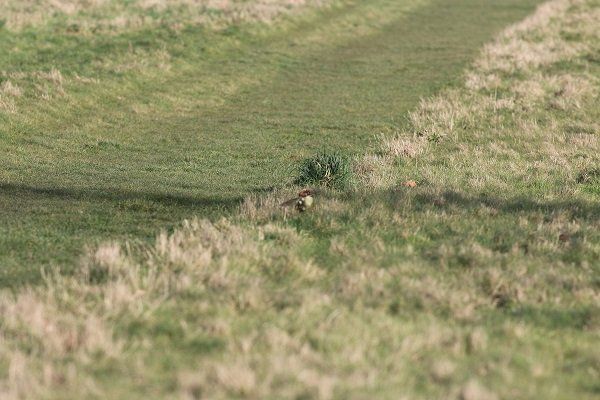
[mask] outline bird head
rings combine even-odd
[[[301,191],[300,191],[298,195],[301,199],[302,198],[313,195],[315,193],[310,189],[305,189]]]

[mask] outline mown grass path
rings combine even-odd
[[[59,32],[0,33],[0,69],[11,71],[22,69],[43,70],[55,66],[66,76],[99,76],[99,84],[66,84],[68,93],[49,102],[23,101],[15,114],[0,114],[0,149],[3,160],[0,175],[0,280],[3,285],[35,280],[40,266],[51,264],[73,266],[86,243],[124,237],[145,239],[191,215],[215,215],[233,208],[245,194],[283,184],[289,177],[291,164],[321,148],[340,149],[349,153],[364,152],[375,135],[403,126],[405,114],[421,99],[454,82],[480,46],[503,27],[531,12],[537,0],[512,0],[400,1],[374,0],[354,3],[288,20],[273,28],[242,27],[214,33],[191,27],[175,34],[166,30],[132,33],[114,37],[77,37]],[[96,67],[114,54],[126,54],[133,44],[148,52],[161,47],[171,54],[169,70],[150,66],[142,71],[113,74],[98,72]]]

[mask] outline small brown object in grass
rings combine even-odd
[[[559,238],[558,236],[559,241],[564,243],[569,241],[570,239],[570,235],[567,233],[566,232],[562,232],[561,234],[560,232]]]
[[[409,181],[405,181],[402,185],[405,187],[410,187],[412,188],[417,186],[417,185],[416,181],[412,180],[407,180]]]
[[[312,207],[314,199],[313,198],[314,190],[308,189],[304,189],[298,193],[298,197],[289,200],[281,204],[281,207],[295,206],[296,210],[303,212],[308,208]]]
[[[446,203],[446,202],[445,198],[441,197],[433,200],[433,204],[436,206],[440,207],[445,205]]]

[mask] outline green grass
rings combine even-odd
[[[2,286],[35,281],[41,265],[58,265],[71,270],[85,245],[109,238],[151,239],[159,228],[168,228],[189,215],[216,216],[234,209],[244,195],[283,185],[291,180],[296,163],[320,150],[337,150],[349,154],[364,153],[376,135],[405,126],[405,115],[421,99],[455,82],[478,48],[503,26],[526,15],[538,1],[485,2],[466,0],[451,4],[443,2],[373,0],[368,2],[349,2],[324,11],[310,11],[301,16],[284,19],[275,27],[247,24],[220,31],[190,26],[176,32],[167,26],[111,34],[77,35],[54,23],[16,33],[0,29],[0,71],[30,74],[17,82],[27,94],[17,100],[17,113],[0,113],[0,149],[4,155],[0,179],[0,258]],[[36,72],[58,69],[67,81],[61,84],[36,76]],[[76,76],[97,80],[90,82],[77,81]],[[38,98],[45,93],[50,100]]]
[[[3,225],[10,264],[0,296],[0,397],[10,399],[151,398],[186,399],[460,399],[465,400],[598,398],[600,374],[600,205],[598,196],[600,144],[598,0],[554,0],[521,23],[478,48],[480,42],[509,21],[531,11],[532,3],[458,1],[413,4],[383,1],[349,3],[280,20],[275,26],[247,25],[222,31],[184,29],[175,36],[190,43],[204,43],[204,53],[184,52],[168,61],[172,68],[154,70],[158,55],[134,53],[143,68],[102,80],[100,85],[60,83],[57,75],[31,75],[32,89],[16,99],[16,113],[4,115],[10,129],[1,140],[13,146],[7,158],[4,218],[18,223]],[[299,189],[289,184],[308,156],[306,176],[319,177],[312,160],[326,165],[343,159],[331,154],[349,156],[353,188],[317,188],[314,207],[302,214],[279,206]],[[35,278],[40,264],[58,264],[64,271],[47,268],[42,282]],[[48,89],[51,101],[30,98]],[[27,42],[28,31],[13,35]],[[474,11],[488,10],[489,21]],[[28,221],[23,209],[36,210]],[[172,227],[156,237],[158,227]]]
[[[312,157],[306,159],[301,162],[294,183],[301,186],[312,185],[336,188],[342,190],[350,188],[352,177],[352,168],[350,159],[342,154],[334,152],[332,153],[319,153]]]

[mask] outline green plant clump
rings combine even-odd
[[[349,187],[352,177],[350,162],[348,157],[337,152],[329,153],[322,152],[312,157],[303,160],[299,167],[298,176],[295,183],[301,185],[318,185],[338,189],[344,189]]]

